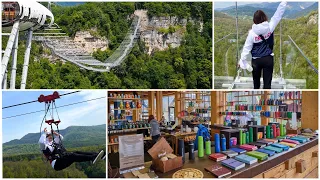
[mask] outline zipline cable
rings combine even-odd
[[[2,109],[10,108],[23,105],[32,103],[37,102],[39,101],[37,100],[33,100],[35,101],[24,102],[26,103],[21,103],[17,104],[4,107]],[[62,96],[69,95],[71,94],[81,92],[79,91],[73,91],[75,92],[64,93],[66,94],[61,94],[60,97]]]
[[[46,107],[45,108],[45,114],[42,120],[40,128],[40,135],[41,137],[41,132],[43,123],[46,118],[46,116],[48,112],[50,109],[50,104],[44,106],[48,106]],[[43,110],[42,109],[42,111],[43,111]]]
[[[100,97],[88,100],[78,102],[64,105],[55,107],[58,108],[56,109],[66,107],[74,105],[83,103],[92,101],[97,100],[104,98],[107,98],[104,96],[102,97]],[[42,112],[46,110],[39,110],[37,111],[36,111],[25,113],[12,116],[9,116],[1,119],[5,120],[3,119],[8,119],[21,116],[32,114]]]

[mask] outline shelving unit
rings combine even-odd
[[[297,99],[297,91],[291,92],[291,99],[289,99],[289,92],[282,92],[276,91],[272,93],[266,91],[258,92],[256,91],[252,93],[240,91],[234,91],[230,92],[223,92],[224,96],[224,103],[218,106],[219,112],[263,112],[268,111],[273,112],[277,112],[283,107],[287,107],[292,105],[293,110],[288,112],[297,112],[296,106],[301,106],[299,105],[295,105],[301,103],[302,99],[302,92],[298,92],[300,93]],[[283,121],[289,121],[293,118],[283,117],[267,117],[259,115],[261,119],[261,124],[264,125],[274,121],[284,123]],[[261,106],[261,110],[236,110],[236,106],[240,104],[253,105],[257,104],[257,105]],[[277,105],[270,105],[260,104],[260,99],[267,99],[280,100],[287,104]],[[220,113],[221,119],[227,115]],[[244,115],[230,115],[235,117],[239,116],[239,117]],[[246,101],[242,98],[248,99]],[[280,99],[280,93],[282,94]],[[284,99],[285,96],[288,99]],[[245,104],[244,102],[249,102]],[[292,101],[292,103],[288,102]],[[288,93],[285,95],[283,94]],[[229,104],[232,103],[232,105]],[[251,98],[251,103],[250,101]],[[299,120],[301,119],[296,119]]]
[[[147,119],[142,118],[143,113],[150,108],[144,107],[144,99],[145,99],[143,94],[139,94],[131,92],[120,92],[114,95],[111,91],[108,96],[108,102],[109,104],[113,104],[113,107],[109,105],[109,112],[113,113],[109,115],[109,120],[110,124],[116,123],[122,121],[135,122],[140,121],[144,121]],[[129,103],[130,108],[125,108],[127,107],[127,103]],[[140,108],[139,109],[138,104],[140,104]]]

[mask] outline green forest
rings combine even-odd
[[[55,171],[46,160],[39,149],[39,144],[37,144],[40,134],[38,133],[29,133],[20,139],[11,141],[3,144],[2,148],[3,158],[3,177],[6,178],[106,178],[106,162],[102,160],[93,165],[89,162],[74,163],[69,167],[61,171]],[[102,150],[106,151],[106,125],[90,126],[72,126],[60,131],[64,137],[63,146],[70,152],[78,151],[91,152],[98,152]]]
[[[23,154],[6,156],[8,155],[3,155],[3,178],[106,178],[106,162],[103,160],[98,161],[97,163],[93,165],[89,162],[74,163],[67,168],[61,171],[55,171],[42,155],[40,151],[37,153]],[[102,149],[106,149],[105,145],[101,146],[90,146],[78,148],[67,148],[69,152],[75,151],[99,152]]]
[[[203,22],[203,31],[199,33],[199,24],[188,22],[186,28],[181,46],[163,51],[158,51],[151,55],[147,55],[145,49],[146,47],[142,41],[138,41],[129,55],[121,65],[112,69],[107,73],[101,73],[84,70],[73,64],[69,63],[62,63],[61,61],[51,62],[44,55],[51,55],[40,43],[33,42],[32,45],[30,62],[27,81],[27,89],[124,89],[128,88],[133,89],[149,89],[153,88],[164,89],[198,89],[212,89],[212,3],[204,2],[152,2],[140,3],[123,2],[119,3],[111,2],[90,2],[79,5],[70,7],[58,6],[53,6],[52,11],[55,16],[55,21],[70,37],[74,36],[77,31],[90,29],[96,27],[98,36],[106,37],[110,41],[109,48],[105,51],[98,51],[92,55],[101,61],[110,56],[119,45],[123,39],[131,23],[128,17],[133,13],[135,9],[148,9],[148,17],[159,16],[176,16],[180,18],[192,19],[196,22]],[[16,88],[20,88],[25,42],[21,36],[19,44]],[[8,76],[10,78],[11,60],[8,66]],[[4,48],[8,40],[4,38],[2,44]]]
[[[314,89],[318,88],[318,76],[309,66],[307,62],[294,45],[290,42],[288,35],[290,35],[295,42],[312,62],[314,66],[318,69],[318,23],[307,23],[313,20],[315,15],[318,15],[318,11],[313,11],[306,16],[304,16],[294,19],[284,19],[281,21],[282,25],[282,58],[283,74],[285,79],[306,79],[306,88],[310,89]],[[235,40],[237,35],[233,34],[215,44],[214,45],[215,51],[214,56],[215,76],[230,76],[234,77],[236,73],[237,60],[236,55],[236,42],[231,40]],[[236,33],[235,18],[229,16],[225,14],[215,11],[215,29],[214,27],[215,42],[220,39],[231,33]],[[240,53],[247,36],[248,32],[251,28],[252,24],[251,20],[239,18],[239,59],[240,57]],[[274,71],[274,76],[279,78],[280,74],[279,69],[280,50],[279,41],[280,27],[278,25],[275,31],[275,35],[274,58],[275,62]]]

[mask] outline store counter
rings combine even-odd
[[[268,158],[269,159],[252,165],[246,165],[246,167],[242,169],[237,171],[231,170],[232,174],[225,178],[253,178],[251,177],[260,178],[302,178],[307,176],[311,172],[318,167],[318,138],[316,138],[295,148],[291,148],[287,151],[280,153]],[[219,163],[209,159],[208,156],[201,158],[195,157],[197,158],[193,161],[188,161],[188,153],[186,153],[186,161],[183,167],[166,173],[156,172],[159,178],[172,178],[172,176],[177,170],[185,168],[195,168],[200,170],[204,173],[204,178],[211,178],[215,177],[210,173],[204,170],[204,168],[214,164],[215,163]],[[197,157],[197,152],[194,153]],[[214,153],[214,147],[213,150]],[[150,162],[147,163],[150,164]]]
[[[182,139],[188,136],[196,136],[197,133],[195,132],[191,132],[189,133],[186,132],[182,133],[177,133],[173,135],[170,135],[170,136],[172,140],[172,147],[174,151],[173,153],[177,155],[178,153],[178,140],[182,138]]]

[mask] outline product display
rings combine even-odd
[[[263,153],[256,151],[249,151],[251,152],[247,152],[246,154],[253,157],[257,158],[257,159],[262,161],[268,159],[268,154]]]
[[[280,144],[291,147],[292,148],[296,147],[297,145],[298,144],[294,144],[281,141],[279,144]]]
[[[257,142],[251,142],[253,143],[249,143],[249,145],[257,146],[258,148],[262,148],[266,146],[266,144]]]
[[[246,150],[239,148],[234,147],[229,149],[240,154],[242,154],[246,152]]]
[[[189,160],[194,160],[195,159],[194,150],[194,143],[190,143],[189,146]]]
[[[215,154],[211,154],[209,157],[209,159],[213,160],[217,162],[227,159],[227,156],[221,153],[213,153]]]
[[[306,138],[292,137],[294,138],[290,138],[290,140],[298,141],[299,143],[303,143],[307,142],[307,138]]]
[[[251,126],[249,129],[249,142],[252,143],[253,141],[253,129]]]
[[[231,158],[229,159],[224,160],[220,163],[223,165],[234,170],[238,170],[245,167],[245,163],[238,161],[234,159]]]
[[[164,91],[110,92],[108,112],[108,158],[112,166],[112,172],[116,172],[116,168],[123,169],[124,165],[116,161],[119,155],[124,155],[137,152],[132,150],[136,143],[134,141],[123,150],[119,152],[119,137],[134,134],[143,134],[139,140],[143,146],[143,151],[139,152],[139,158],[146,169],[138,170],[133,168],[135,173],[134,177],[151,177],[149,172],[155,172],[153,177],[164,178],[278,178],[315,178],[318,165],[318,132],[316,110],[307,103],[317,99],[314,93],[302,92],[298,100],[296,92],[276,91],[235,91],[184,91]],[[129,173],[119,173],[117,177],[133,178],[129,167]],[[160,132],[160,139],[156,142],[151,137],[156,132]]]
[[[239,132],[239,141],[240,139],[239,144],[242,145],[244,144],[243,139],[243,133],[241,129]]]
[[[206,151],[206,155],[210,155],[211,154],[211,141],[207,141],[205,142],[205,151]],[[225,139],[224,139],[225,140]],[[224,141],[225,142],[225,141]]]
[[[179,139],[178,142],[179,142],[178,145],[178,155],[182,157],[183,162],[185,162],[185,152],[184,139]]]
[[[204,147],[203,138],[204,137],[200,136],[198,138],[198,157],[204,157]]]
[[[260,140],[258,140],[257,143],[260,143],[268,145],[272,144],[273,142],[268,141],[264,139]]]
[[[250,165],[255,163],[258,162],[258,159],[254,157],[246,155],[247,154],[242,154],[235,157],[235,159],[239,161],[243,162]]]
[[[215,144],[215,152],[218,153],[220,152],[220,138],[219,134],[215,134],[214,136]]]
[[[224,135],[222,133],[221,138],[221,149],[222,151],[226,151],[226,139]],[[210,153],[211,155],[211,150]],[[210,147],[210,149],[211,149],[211,148]]]
[[[253,145],[249,145],[245,144],[246,145],[241,145],[240,148],[241,148],[248,151],[253,151],[259,148],[257,148],[257,147]]]
[[[231,150],[226,150],[228,151],[223,151],[221,152],[229,157],[233,157],[238,155],[238,153]]]
[[[285,151],[289,150],[289,146],[284,145],[276,143],[270,145],[273,147],[280,148],[284,150]]]
[[[256,150],[256,151],[263,153],[268,154],[268,156],[273,156],[275,153],[275,151],[268,150],[266,149],[261,148]]]
[[[280,153],[284,150],[281,148],[279,148],[271,146],[266,146],[268,147],[264,147],[264,149],[276,152],[276,153]]]
[[[293,144],[300,144],[299,141],[297,141],[289,139],[285,139],[280,142],[285,142]]]
[[[215,177],[220,178],[224,177],[231,174],[231,171],[228,169],[220,165],[216,164],[205,168],[205,170],[213,174]]]

